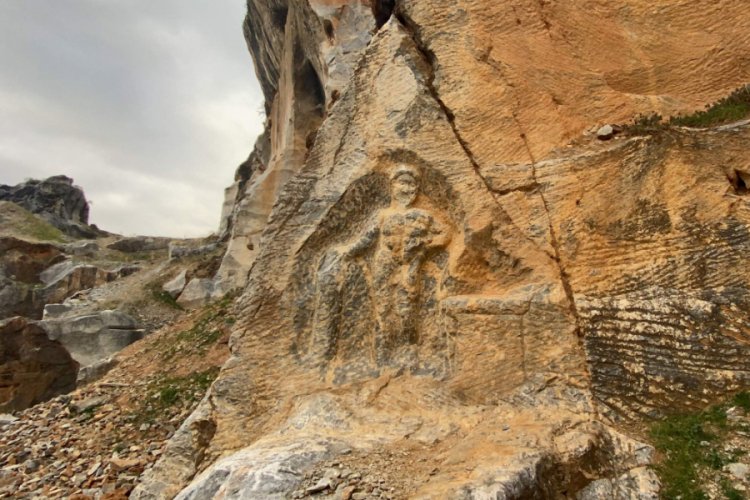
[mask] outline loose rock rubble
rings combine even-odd
[[[79,391],[72,397],[68,395],[60,396],[46,404],[31,408],[20,414],[18,419],[4,425],[0,430],[0,498],[28,498],[38,495],[53,497],[80,495],[89,498],[125,498],[141,472],[159,457],[164,440],[169,438],[191,410],[193,405],[181,405],[162,414],[157,422],[142,423],[136,410],[122,404],[136,400],[145,392],[144,384],[121,387],[104,384]]]
[[[100,381],[15,414],[0,415],[0,498],[60,498],[101,500],[125,499],[141,474],[160,457],[164,445],[199,401],[228,353],[224,332],[230,312],[224,304],[199,311],[129,347],[119,355],[117,367]],[[210,342],[200,340],[208,332]],[[188,344],[184,338],[187,331],[191,334]],[[179,348],[179,356],[175,355],[175,346]]]
[[[330,498],[339,500],[390,499],[406,498],[420,484],[427,481],[439,471],[421,456],[425,450],[417,449],[394,449],[392,450],[375,450],[367,452],[358,451],[345,454],[341,460],[324,462],[306,474],[298,490],[293,493],[293,498]]]

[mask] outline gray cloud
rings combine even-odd
[[[62,173],[73,177],[92,201],[91,221],[105,229],[122,233],[179,236],[205,235],[217,228],[224,187],[232,183],[234,168],[245,158],[262,127],[261,96],[240,27],[245,13],[244,0],[62,0],[1,0],[0,5],[0,183],[14,184],[26,178],[41,178]]]

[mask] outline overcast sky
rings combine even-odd
[[[179,237],[207,235],[218,228],[224,188],[232,182],[235,168],[246,158],[262,126],[262,97],[241,30],[246,7],[243,0],[0,0],[0,184],[16,184],[27,178],[42,178],[63,173],[73,178],[92,202],[90,221],[107,230],[129,235],[142,234]]]

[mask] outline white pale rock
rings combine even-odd
[[[187,270],[182,270],[176,277],[171,280],[167,282],[162,286],[162,290],[167,293],[174,298],[178,297],[185,287],[187,283]]]
[[[608,124],[609,125],[605,125],[598,129],[597,134],[597,138],[601,140],[607,140],[611,139],[614,135],[614,130],[612,126]]]
[[[750,472],[750,468],[747,464],[741,463],[731,463],[726,466],[727,471],[737,480],[745,480],[747,476]]]

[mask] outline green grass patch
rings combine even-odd
[[[194,404],[200,400],[217,376],[219,371],[218,366],[204,371],[192,373],[183,377],[174,377],[160,376],[149,382],[139,408],[134,415],[134,421],[139,422],[153,422],[172,413],[184,405]]]
[[[707,128],[727,124],[750,117],[750,85],[746,85],[737,89],[727,96],[712,104],[706,106],[705,110],[695,112],[690,114],[674,116],[666,120],[660,115],[655,113],[650,115],[640,115],[630,124],[624,126],[623,131],[629,136],[654,135],[673,126],[683,126],[697,128]]]
[[[746,498],[744,494],[740,491],[733,487],[728,480],[725,479],[720,482],[720,486],[723,494],[727,500],[745,500]]]
[[[702,128],[720,125],[738,121],[750,116],[750,85],[746,85],[735,90],[728,96],[707,107],[704,111],[700,111],[692,114],[673,117],[669,120],[671,125],[684,126]]]
[[[200,354],[204,352],[224,336],[227,327],[233,325],[236,321],[231,308],[231,301],[235,298],[232,294],[209,306],[198,318],[190,329],[181,331],[169,340],[169,345],[163,350],[161,355],[163,359],[168,360],[188,352]]]
[[[667,128],[668,125],[664,122],[662,116],[658,114],[652,114],[650,115],[640,115],[630,124],[623,126],[623,130],[626,135],[634,136],[653,135]]]
[[[746,392],[747,391],[742,391],[734,396],[732,400],[732,404],[741,408],[746,411],[750,411],[750,393]]]
[[[670,416],[653,424],[650,430],[652,441],[662,458],[655,468],[662,482],[662,497],[666,499],[705,500],[710,497],[705,489],[705,477],[720,477],[721,472],[727,464],[735,462],[747,453],[743,449],[726,449],[725,440],[734,432],[743,426],[730,422],[727,417],[727,410],[732,407],[742,407],[745,411],[750,410],[750,394],[742,391],[723,405],[717,405],[700,412]],[[734,488],[726,478],[720,478],[717,485],[727,499],[744,498],[743,494]]]
[[[174,297],[165,291],[161,288],[162,284],[160,283],[151,283],[146,286],[148,291],[151,298],[157,302],[167,306],[173,309],[180,310],[184,310],[183,306],[178,303]]]
[[[29,238],[43,242],[56,242],[61,243],[65,242],[69,239],[58,229],[40,217],[26,210],[22,207],[12,202],[0,202],[0,227],[4,232],[22,237]]]

